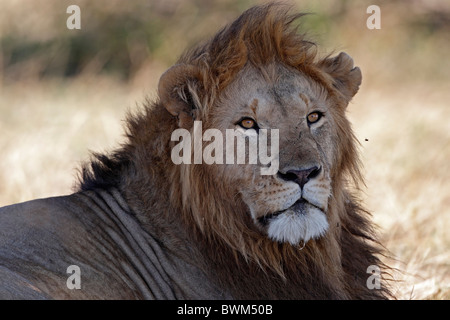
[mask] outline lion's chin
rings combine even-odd
[[[301,241],[304,244],[311,239],[316,239],[324,235],[328,229],[329,225],[327,221],[325,213],[316,207],[304,201],[301,201],[290,208],[286,210],[273,215],[265,221],[269,238],[278,242],[288,242],[293,245],[298,245]]]

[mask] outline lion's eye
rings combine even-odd
[[[317,122],[322,117],[322,113],[318,111],[316,111],[309,114],[308,113],[307,120],[309,124],[311,124]]]
[[[257,124],[256,123],[253,119],[249,118],[245,118],[241,120],[240,120],[239,124],[242,128],[247,129],[255,129],[257,128]]]

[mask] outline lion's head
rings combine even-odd
[[[316,54],[315,45],[298,33],[293,22],[302,15],[292,15],[285,5],[267,5],[250,9],[206,43],[187,52],[161,77],[158,90],[160,99],[146,108],[145,114],[129,117],[129,142],[114,160],[99,157],[99,162],[91,164],[93,173],[86,173],[84,179],[85,189],[94,181],[109,184],[100,172],[126,172],[126,178],[121,178],[122,187],[139,218],[169,246],[189,247],[189,255],[198,250],[205,263],[198,262],[235,296],[248,297],[382,297],[387,291],[371,291],[366,288],[367,266],[381,263],[375,255],[379,249],[369,243],[373,236],[365,212],[347,189],[347,184],[353,180],[357,184],[361,179],[355,139],[345,113],[349,102],[359,89],[361,73],[347,53],[321,58]],[[213,153],[211,147],[218,139],[204,134],[211,129],[227,138],[227,129],[262,140],[262,130],[277,130],[278,136],[267,135],[267,146],[277,141],[279,146],[270,153],[270,161],[251,162],[250,148],[246,145],[244,164],[236,161],[238,155],[233,153],[231,163],[225,162],[230,144],[217,142]],[[180,129],[187,133],[183,139],[192,149],[183,149],[182,156],[191,163],[174,163],[171,155],[179,140],[172,142],[172,132]],[[205,152],[213,157],[222,156],[223,162],[205,163]],[[167,236],[180,237],[185,231],[189,244],[177,242]],[[262,169],[276,168],[271,174],[261,174]],[[234,151],[242,152],[233,141]],[[204,139],[195,141],[197,134]]]
[[[198,197],[196,187],[189,183],[205,184],[211,176],[212,183],[225,185],[230,197],[226,201],[239,197],[242,201],[248,216],[256,228],[273,241],[289,243],[293,245],[319,238],[327,232],[330,220],[329,201],[333,194],[333,188],[341,188],[340,182],[344,176],[357,171],[353,138],[350,126],[345,116],[346,106],[358,89],[361,82],[361,73],[347,54],[342,53],[336,57],[317,60],[313,46],[294,31],[290,23],[294,18],[279,10],[268,10],[264,7],[249,11],[205,45],[184,56],[178,64],[167,71],[160,80],[159,89],[162,103],[173,116],[177,117],[179,126],[193,131],[193,121],[202,121],[203,132],[212,128],[220,130],[223,137],[227,137],[226,129],[246,131],[253,129],[257,136],[261,129],[277,129],[279,139],[276,152],[277,168],[271,175],[261,174],[261,167],[269,166],[260,162],[253,164],[219,163],[210,167],[202,162],[180,169],[185,187],[183,198],[188,200],[187,206]],[[197,218],[200,224],[215,214],[211,213]],[[248,161],[250,147],[236,151],[245,153]],[[197,214],[207,212],[196,208],[193,212]],[[224,158],[228,151],[222,142]],[[199,207],[206,201],[203,197],[199,202]],[[233,219],[246,219],[228,214]],[[202,151],[209,144],[204,141]],[[208,189],[210,199],[214,192]],[[226,217],[214,217],[221,220]]]

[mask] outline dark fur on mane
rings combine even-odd
[[[91,162],[84,165],[80,173],[79,191],[117,187],[137,213],[138,217],[153,233],[180,238],[171,228],[181,229],[189,244],[179,242],[180,249],[190,245],[195,248],[197,261],[219,285],[228,290],[237,298],[278,298],[373,299],[391,297],[384,277],[381,290],[369,290],[366,285],[368,265],[378,265],[382,270],[382,276],[386,275],[387,270],[378,257],[383,251],[375,238],[369,214],[346,188],[347,180],[362,181],[356,146],[356,140],[343,113],[347,103],[333,82],[320,69],[328,63],[328,59],[318,60],[314,44],[304,39],[293,24],[302,14],[290,14],[288,6],[271,4],[250,9],[208,41],[184,54],[178,62],[195,66],[199,72],[198,77],[189,84],[191,99],[185,98],[203,109],[196,114],[198,121],[210,114],[219,95],[235,78],[239,71],[249,63],[259,68],[271,62],[277,62],[299,70],[327,89],[331,98],[336,102],[338,129],[342,145],[335,170],[331,214],[336,217],[328,236],[310,243],[303,250],[285,243],[281,244],[264,238],[250,226],[248,213],[242,208],[242,203],[208,175],[209,168],[192,165],[188,175],[182,175],[179,167],[170,161],[170,135],[178,126],[177,119],[166,110],[160,101],[146,103],[143,113],[127,116],[127,142],[110,155],[94,154]],[[190,193],[191,207],[186,207],[182,200],[188,189]],[[345,91],[346,83],[340,83],[340,91]],[[206,213],[204,221],[197,214]]]
[[[122,152],[115,155],[107,155],[94,153],[92,156],[91,161],[83,165],[79,174],[79,186],[76,188],[81,191],[85,191],[97,189],[108,189],[116,186],[120,184],[120,177],[119,173],[129,164],[129,160],[122,156]]]

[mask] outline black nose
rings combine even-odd
[[[318,176],[321,170],[321,168],[317,166],[313,166],[313,167],[307,169],[293,170],[289,170],[285,173],[278,172],[278,174],[283,180],[296,182],[302,189],[304,186],[309,180],[314,178]]]

